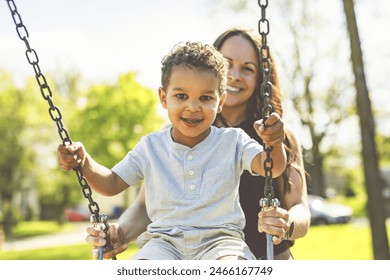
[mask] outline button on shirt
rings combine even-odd
[[[171,127],[144,136],[136,146],[112,170],[117,174],[129,185],[134,185],[140,180],[145,179],[145,196],[148,215],[152,222],[148,227],[149,232],[161,232],[165,233],[194,228],[219,228],[230,229],[241,234],[245,224],[245,218],[239,202],[238,191],[240,176],[245,169],[251,172],[251,163],[254,157],[262,151],[262,146],[248,136],[243,130],[235,128],[217,128],[212,125],[210,133],[204,140],[193,148],[174,142],[171,136]]]

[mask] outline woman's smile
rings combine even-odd
[[[236,94],[242,92],[243,90],[242,88],[230,86],[228,84],[226,88],[227,92],[227,93],[232,94]]]

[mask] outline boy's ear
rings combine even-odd
[[[165,110],[166,108],[167,110],[167,104],[166,100],[167,98],[166,93],[164,89],[165,88],[159,87],[158,91],[159,95],[160,102]]]
[[[221,112],[225,101],[226,95],[226,93],[222,94],[220,97],[220,101],[218,107],[218,111],[216,112],[220,113]]]

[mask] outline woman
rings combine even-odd
[[[247,171],[240,177],[240,202],[246,217],[245,240],[249,247],[258,259],[264,259],[266,255],[266,233],[273,235],[275,259],[293,259],[289,248],[294,245],[294,240],[306,235],[310,222],[310,214],[307,203],[307,191],[301,149],[296,139],[291,132],[287,131],[284,143],[288,152],[288,165],[283,175],[274,180],[275,196],[281,203],[281,207],[262,209],[259,205],[259,199],[264,197],[265,177],[251,176]],[[214,124],[219,127],[240,127],[260,143],[263,142],[257,135],[253,127],[253,122],[261,117],[261,109],[264,105],[260,90],[262,79],[259,54],[260,40],[257,35],[246,29],[230,29],[219,36],[214,45],[230,63],[227,86],[227,95],[222,112],[218,114]],[[149,220],[146,214],[143,187],[132,206],[123,213],[118,223],[110,226],[111,243],[114,249],[105,253],[104,258],[111,258],[127,249],[127,244],[145,230]],[[273,88],[272,107],[282,117],[282,97],[274,60],[271,55],[272,68],[271,79]],[[88,227],[86,241],[94,246],[101,246],[105,245],[104,233],[92,227]]]

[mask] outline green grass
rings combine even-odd
[[[66,246],[50,247],[46,248],[29,250],[21,251],[14,251],[0,252],[0,260],[86,260],[91,259],[91,247],[87,244],[78,244],[76,245]]]
[[[298,239],[292,249],[294,257],[299,260],[372,260],[373,256],[370,230],[368,225],[362,225],[349,224],[345,225],[311,226],[308,233],[303,239]],[[388,237],[390,240],[390,226],[387,227]]]
[[[74,229],[74,225],[70,224],[71,223],[60,224],[54,221],[32,221],[28,222],[19,222],[13,229],[12,234],[14,239],[19,239],[31,237],[39,235],[50,234],[59,232],[63,232],[70,231]]]
[[[92,260],[91,247],[89,244],[83,243],[79,244],[53,247],[21,251],[10,251],[4,252],[0,251],[0,260]],[[135,244],[129,246],[127,251],[117,256],[117,260],[125,260],[130,259],[132,255],[136,252],[137,248]]]
[[[369,225],[345,224],[347,225],[313,226],[310,228],[308,233],[304,238],[297,240],[292,250],[295,259],[300,260],[372,260],[373,257]],[[0,260],[91,260],[91,246],[85,243],[81,243],[76,245],[51,247],[40,249],[21,251],[0,251]],[[127,251],[117,256],[118,260],[123,260],[130,259],[137,249],[133,242]],[[390,226],[388,226],[387,230],[390,241]]]

